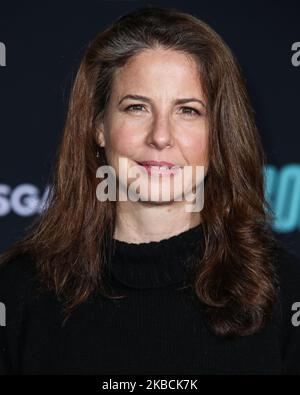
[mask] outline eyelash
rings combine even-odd
[[[197,110],[193,108],[184,106],[180,108],[185,109],[186,109],[194,111],[196,113],[186,113],[186,112],[183,114],[187,114],[189,116],[197,115],[201,115],[201,113]],[[132,104],[134,105],[130,105],[124,109],[126,110],[124,111],[129,111],[133,112],[138,111],[140,110],[133,110],[130,108],[137,107],[143,107],[143,105],[139,104]]]

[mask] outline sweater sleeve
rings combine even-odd
[[[27,270],[25,270],[26,264],[26,260],[22,257],[18,257],[11,261],[0,266],[0,292],[1,314],[0,318],[1,322],[0,329],[0,375],[15,374],[18,372],[19,362],[19,351],[21,335],[24,319],[26,315],[25,307],[26,305],[26,296],[29,285],[29,280]]]
[[[281,316],[281,350],[284,370],[284,374],[300,375],[300,262],[299,258],[295,255],[282,248],[280,253],[279,270],[280,294]]]

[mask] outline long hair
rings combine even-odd
[[[276,239],[270,227],[273,215],[265,199],[263,170],[266,160],[241,69],[233,54],[218,34],[204,22],[197,17],[172,8],[147,7],[136,10],[119,18],[90,42],[85,51],[72,87],[64,129],[51,181],[47,204],[27,235],[13,245],[1,258],[3,264],[21,253],[30,255],[35,261],[42,286],[53,291],[59,299],[64,300],[67,315],[95,291],[109,298],[114,297],[105,280],[104,269],[109,261],[116,216],[116,203],[111,201],[100,202],[96,197],[96,171],[99,166],[107,164],[104,148],[98,146],[96,136],[97,127],[103,118],[110,97],[113,75],[118,68],[124,66],[129,59],[145,50],[159,47],[183,52],[194,59],[197,63],[203,89],[208,105],[207,111],[209,123],[209,167],[205,182],[205,205],[201,213],[205,240],[204,253],[199,257],[192,286],[205,313],[206,321],[215,334],[222,336],[242,336],[254,333],[263,327],[272,314],[277,292],[277,280],[273,253]],[[101,157],[95,156],[98,149]]]

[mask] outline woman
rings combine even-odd
[[[0,278],[0,301],[6,306],[7,324],[1,328],[0,369],[2,373],[115,374],[285,374],[300,373],[300,328],[292,324],[293,304],[300,301],[300,264],[278,244],[270,228],[271,217],[263,192],[263,168],[265,158],[241,71],[233,55],[218,34],[197,18],[176,9],[150,8],[138,10],[120,18],[92,41],[83,56],[71,95],[65,128],[47,205],[31,232],[2,255]],[[138,199],[103,199],[99,194],[98,168],[106,165],[115,170],[119,190],[129,190],[134,181],[128,175],[133,168],[142,170]],[[187,210],[187,199],[178,200],[179,192],[190,192],[205,183],[204,204],[201,210]],[[203,171],[198,178],[193,175],[188,185],[177,189],[183,170],[189,166]],[[162,196],[169,179],[173,181],[168,200]],[[119,169],[120,159],[126,159],[123,169]],[[167,169],[158,168],[167,162]]]

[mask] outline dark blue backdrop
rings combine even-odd
[[[94,36],[121,15],[139,7],[149,4],[159,6],[171,6],[198,16],[212,26],[226,41],[239,61],[246,76],[248,86],[268,160],[266,171],[266,190],[276,216],[274,231],[287,247],[300,257],[300,134],[299,125],[300,61],[300,3],[296,1],[248,1],[244,2],[230,1],[138,1],[88,0],[84,1],[16,2],[5,0],[0,7],[0,125],[1,131],[0,166],[0,253],[24,234],[27,227],[38,213],[46,193],[48,177],[63,127],[71,84],[85,47]]]

